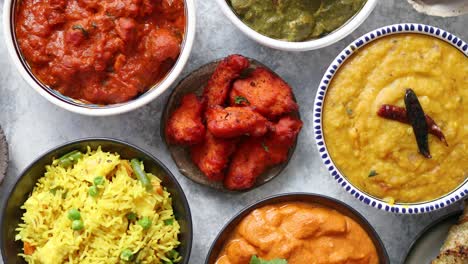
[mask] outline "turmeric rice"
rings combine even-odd
[[[16,240],[21,240],[24,244],[24,252],[19,255],[29,263],[45,264],[70,263],[162,263],[166,264],[181,262],[181,257],[177,251],[180,226],[174,215],[170,193],[161,185],[161,181],[156,175],[145,173],[143,163],[136,160],[131,161],[123,159],[116,153],[103,152],[100,147],[93,152],[89,146],[87,153],[75,152],[53,161],[51,165],[46,166],[45,175],[39,179],[33,191],[22,207],[25,211],[22,217],[22,222],[17,228]],[[139,176],[146,177],[150,187],[146,186]],[[142,171],[145,175],[136,175]],[[132,167],[136,164],[139,168]]]

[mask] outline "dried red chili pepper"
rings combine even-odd
[[[406,109],[402,107],[392,105],[384,104],[379,109],[377,112],[378,116],[389,119],[401,122],[406,124],[410,124],[407,115]],[[448,146],[446,139],[441,129],[430,116],[426,114],[425,116],[426,122],[428,126],[428,132],[436,137],[446,145]]]
[[[406,89],[405,97],[404,100],[407,111],[407,116],[409,121],[413,128],[414,133],[418,147],[420,153],[427,158],[431,158],[428,141],[428,125],[426,121],[425,114],[417,96],[412,89]]]

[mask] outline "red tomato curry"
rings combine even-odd
[[[43,83],[67,96],[96,104],[111,104],[125,102],[148,90],[151,86],[161,80],[173,66],[179,55],[185,29],[185,13],[183,0],[22,0],[16,14],[16,35],[20,48],[32,71]]]

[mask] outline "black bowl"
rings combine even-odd
[[[232,193],[238,193],[250,191],[272,180],[281,174],[288,164],[295,150],[298,138],[288,152],[288,157],[286,161],[271,168],[260,175],[256,180],[254,185],[250,189],[232,191],[225,188],[222,182],[212,181],[207,178],[192,161],[189,148],[179,145],[169,144],[166,138],[165,128],[171,115],[178,107],[183,96],[189,93],[194,93],[199,96],[201,96],[206,85],[215,70],[222,59],[218,59],[202,66],[184,77],[174,89],[168,99],[162,114],[160,129],[160,134],[180,172],[185,176],[197,183],[222,191]],[[242,77],[257,68],[262,67],[267,69],[278,77],[283,79],[267,66],[252,58],[248,58],[250,62],[250,67],[244,71]],[[290,114],[300,119],[300,115],[299,110]],[[296,100],[293,93],[294,102]]]
[[[212,244],[205,261],[205,264],[214,264],[222,250],[225,243],[233,231],[238,225],[249,213],[258,208],[268,205],[287,202],[301,202],[317,204],[333,209],[349,217],[358,223],[368,234],[376,248],[380,264],[390,264],[390,260],[383,243],[374,229],[364,217],[354,209],[348,205],[336,199],[326,196],[316,194],[302,193],[289,193],[287,194],[282,194],[269,197],[247,207],[237,214],[224,226]]]
[[[168,169],[156,158],[149,153],[135,146],[118,140],[106,138],[88,138],[70,142],[55,148],[42,155],[24,170],[8,194],[2,209],[0,223],[1,227],[0,232],[0,249],[4,264],[17,263],[26,263],[22,258],[16,255],[22,252],[23,244],[19,241],[15,241],[15,229],[18,225],[24,212],[21,207],[29,196],[36,184],[37,180],[43,176],[45,171],[45,166],[52,163],[53,158],[59,157],[74,150],[79,150],[85,153],[89,145],[93,150],[100,146],[104,151],[115,152],[119,153],[124,159],[138,158],[144,162],[145,170],[158,176],[162,180],[162,184],[171,193],[175,217],[179,221],[181,228],[181,233],[179,237],[181,244],[178,250],[183,259],[181,264],[188,264],[192,245],[192,220],[189,205],[182,189],[176,179]]]

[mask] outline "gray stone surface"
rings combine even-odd
[[[3,40],[4,31],[0,28],[0,123],[6,133],[10,148],[10,165],[6,179],[0,189],[0,200],[4,201],[6,190],[10,188],[21,171],[40,154],[51,148],[70,140],[86,137],[103,136],[117,138],[133,143],[146,149],[163,161],[177,177],[185,191],[192,210],[194,227],[194,241],[190,263],[197,264],[203,263],[210,244],[223,225],[237,212],[245,206],[265,197],[275,194],[300,191],[324,194],[337,198],[351,205],[368,218],[382,238],[393,263],[402,263],[406,252],[415,236],[428,224],[436,218],[451,211],[456,210],[459,204],[435,213],[413,216],[405,216],[389,214],[366,206],[349,195],[331,179],[318,157],[312,133],[312,105],[318,84],[324,71],[334,57],[352,40],[369,31],[378,27],[399,22],[417,22],[430,24],[448,30],[466,40],[468,39],[468,16],[453,18],[434,18],[416,13],[404,0],[381,0],[376,9],[366,22],[347,38],[329,47],[320,50],[301,53],[292,53],[273,50],[259,45],[246,37],[224,17],[214,0],[197,0],[197,11],[198,19],[196,40],[191,57],[183,75],[212,60],[233,53],[240,53],[259,60],[272,68],[292,85],[300,105],[305,125],[299,139],[300,143],[289,165],[281,175],[271,182],[253,191],[237,195],[223,193],[206,188],[192,182],[179,173],[162,142],[159,132],[160,116],[169,92],[139,110],[119,116],[100,118],[87,117],[71,113],[54,106],[31,89],[21,78],[10,62]]]

